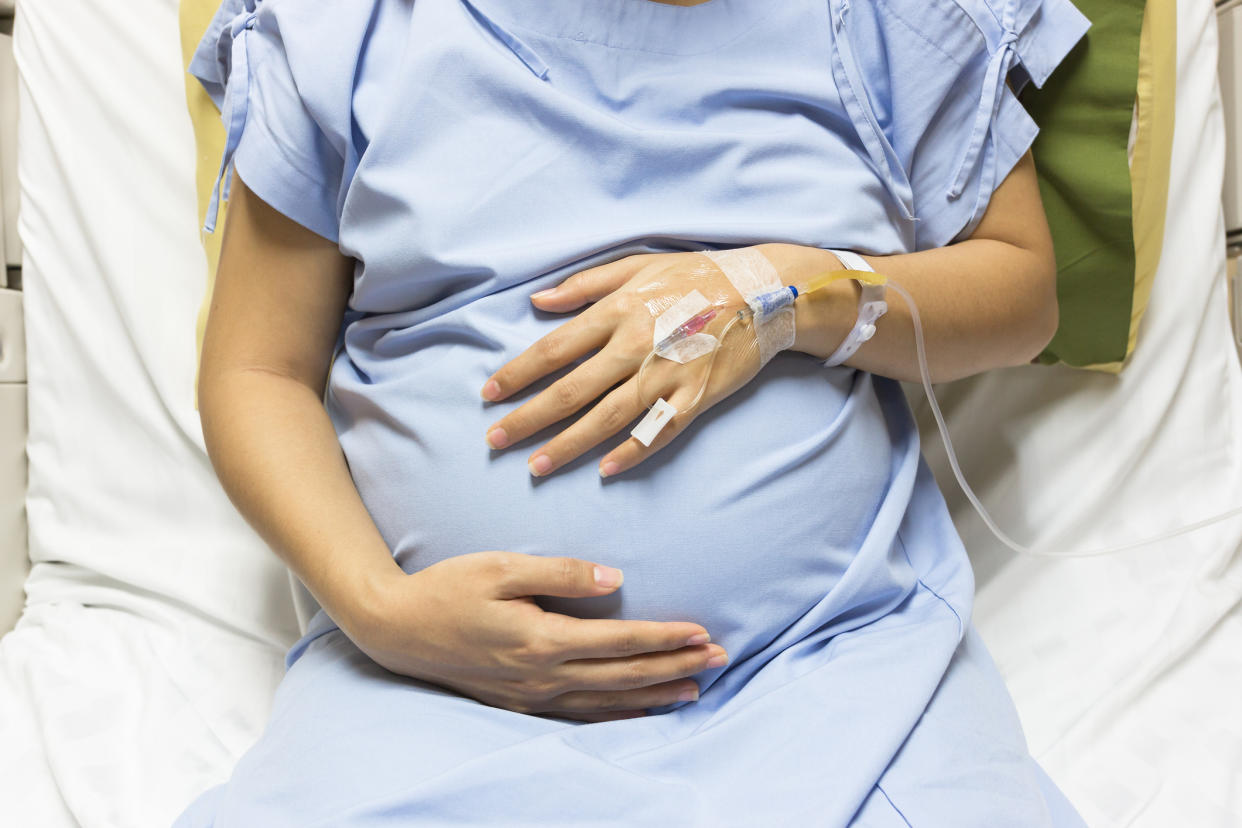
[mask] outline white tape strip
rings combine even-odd
[[[658,398],[647,414],[632,431],[630,435],[648,448],[664,427],[677,413],[677,409],[662,398]]]
[[[738,291],[749,303],[752,297],[781,288],[783,284],[776,269],[761,252],[752,247],[718,251],[708,251],[703,254],[715,263]],[[761,365],[765,364],[777,353],[793,346],[795,339],[795,322],[794,309],[790,307],[763,317],[755,316],[754,324]]]
[[[693,290],[656,317],[653,338],[653,347],[667,337],[683,324],[710,307],[709,301],[697,290]],[[660,356],[683,364],[710,353],[716,346],[717,338],[708,334],[698,333],[680,340],[669,347],[658,352]]]

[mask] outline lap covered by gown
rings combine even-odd
[[[179,825],[569,824],[1080,825],[1075,813],[1030,757],[1005,687],[969,623],[973,582],[967,558],[919,450],[917,431],[897,384],[848,368],[826,369],[802,354],[779,353],[747,387],[704,413],[673,444],[636,469],[603,482],[594,469],[607,444],[544,480],[529,478],[525,449],[489,453],[485,429],[522,400],[485,405],[477,392],[491,373],[565,320],[532,310],[528,296],[584,268],[633,254],[720,249],[776,241],[888,255],[949,244],[974,230],[994,189],[1028,148],[1036,130],[1010,89],[1044,81],[1086,26],[1067,0],[712,1],[687,8],[640,0],[227,0],[190,66],[222,105],[236,172],[258,196],[358,262],[325,401],[359,493],[401,567],[411,573],[449,557],[489,549],[584,558],[623,568],[626,584],[614,595],[592,600],[538,599],[547,609],[579,616],[700,622],[729,653],[730,664],[697,675],[702,697],[634,720],[587,724],[504,711],[374,666],[322,612],[292,652],[267,730],[224,785],[202,795]]]

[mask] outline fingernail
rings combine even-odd
[[[623,581],[623,574],[621,570],[609,567],[596,565],[594,568],[594,579],[597,585],[602,587],[609,588],[621,585]]]
[[[711,639],[709,634],[705,633],[701,633],[690,637],[686,643],[689,646],[695,646],[709,643]]]
[[[529,461],[528,466],[532,475],[537,476],[541,476],[547,473],[552,469],[553,463],[551,459],[546,455],[540,454]]]
[[[509,439],[507,433],[503,428],[497,427],[492,429],[487,433],[486,438],[489,445],[494,449],[501,449],[506,447],[509,443]]]
[[[495,401],[500,397],[501,391],[499,384],[493,380],[489,380],[485,385],[481,391],[482,398],[489,401]]]
[[[556,290],[556,288],[552,288],[539,291],[531,295],[531,300],[538,299],[549,298]]]
[[[728,657],[726,653],[722,653],[712,657],[706,663],[708,668],[714,668],[723,666],[728,663]]]
[[[696,688],[688,688],[681,691],[678,696],[678,701],[687,702],[697,701],[699,697],[699,690]]]
[[[606,478],[616,474],[621,470],[619,464],[614,461],[605,461],[600,467],[600,473],[601,477]]]

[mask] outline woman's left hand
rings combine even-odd
[[[652,360],[642,379],[642,399],[638,387],[638,370],[653,347],[655,318],[678,300],[697,289],[718,313],[703,332],[719,337],[731,318],[747,304],[711,259],[699,253],[637,255],[577,273],[553,289],[531,296],[536,307],[549,312],[568,312],[594,304],[541,339],[494,374],[481,391],[484,400],[503,401],[546,375],[591,355],[549,387],[490,427],[486,439],[495,450],[511,446],[598,401],[582,416],[530,455],[531,474],[543,477],[631,425],[661,396],[678,411],[648,448],[632,436],[602,458],[598,471],[605,477],[630,469],[672,441],[695,417],[748,382],[761,368],[750,320],[735,324],[712,361],[711,354],[681,364],[660,357]],[[710,378],[700,402],[690,409],[710,363]]]

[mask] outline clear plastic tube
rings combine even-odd
[[[1000,542],[1016,553],[1045,558],[1079,558],[1104,556],[1134,549],[1171,539],[1222,521],[1242,515],[1242,506],[1158,535],[1113,546],[1074,552],[1051,552],[1031,548],[1017,542],[999,527],[970,485],[961,469],[947,426],[932,385],[921,318],[912,296],[898,284],[884,276],[863,271],[834,271],[815,278],[803,289],[796,289],[795,297],[812,293],[842,278],[852,278],[872,284],[885,284],[904,299],[911,315],[921,382],[943,443],[953,475],[967,498],[987,527]],[[720,333],[717,347],[712,350],[697,394],[685,411],[693,410],[704,396],[718,352],[736,324],[754,315],[748,307],[736,313]],[[651,362],[658,354],[654,348],[640,366],[637,378],[637,390],[641,401],[650,408],[643,393],[644,378]]]
[[[682,414],[692,410],[697,406],[704,396],[716,358],[727,336],[735,325],[744,318],[743,311],[739,311],[730,320],[722,331],[718,338],[718,344],[710,353],[698,391],[692,402],[682,410]],[[653,348],[647,355],[641,364],[636,378],[636,390],[640,401],[649,411],[655,403],[646,402],[647,398],[643,391],[645,377],[650,364],[658,354],[659,348]]]
[[[962,471],[945,421],[932,386],[926,355],[924,335],[917,307],[909,293],[890,279],[886,284],[905,300],[910,311],[915,335],[916,348],[922,384],[944,445],[951,469],[961,489],[986,525],[999,541],[1017,553],[1046,558],[1074,558],[1095,557],[1127,551],[1174,538],[1242,514],[1242,506],[1155,536],[1114,546],[1075,552],[1049,552],[1030,548],[1015,541],[997,525],[967,481]]]

